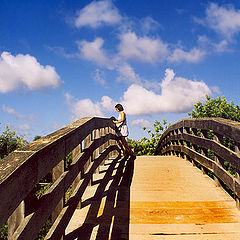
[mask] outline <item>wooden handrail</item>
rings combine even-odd
[[[102,118],[83,118],[49,135],[31,143],[19,150],[15,151],[0,162],[0,226],[9,221],[9,239],[35,239],[44,223],[52,216],[54,223],[47,236],[46,239],[60,239],[64,234],[65,229],[73,213],[80,203],[81,197],[89,184],[91,184],[93,173],[97,172],[100,165],[103,164],[105,159],[117,157],[119,153],[119,149],[117,145],[114,125],[111,120]],[[52,185],[44,194],[38,201],[34,194],[37,185],[45,178],[50,175]],[[68,168],[65,168],[66,158],[72,152],[72,162]],[[65,194],[68,190],[70,186],[72,189],[72,193],[67,203],[64,203],[65,199]]]
[[[198,162],[204,170],[206,168],[213,173],[216,180],[220,180],[230,188],[234,194],[239,207],[240,189],[240,181],[239,177],[240,169],[240,123],[234,121],[218,118],[203,118],[201,119],[183,119],[169,126],[169,127],[162,135],[155,150],[155,154],[166,155],[172,154],[180,155],[185,158]],[[230,173],[225,165],[229,166],[233,169],[234,174]]]

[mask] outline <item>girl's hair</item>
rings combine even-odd
[[[122,105],[120,104],[116,104],[115,109],[116,107],[119,111],[123,111],[124,109]]]

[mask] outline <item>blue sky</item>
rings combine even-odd
[[[105,0],[101,1],[47,0],[28,1],[24,0],[2,0],[0,5],[0,116],[1,130],[7,124],[30,141],[37,135],[44,136],[82,117],[89,116],[100,116],[109,117],[118,114],[113,110],[116,103],[121,102],[126,110],[130,132],[130,138],[139,139],[143,136],[142,125],[149,126],[157,119],[161,121],[164,117],[170,123],[188,117],[187,113],[197,101],[204,101],[206,93],[212,97],[223,96],[239,105],[240,75],[240,1],[153,0],[149,1],[137,0]]]

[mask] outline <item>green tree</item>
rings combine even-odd
[[[229,104],[224,96],[221,97],[219,96],[215,99],[210,98],[207,94],[205,103],[198,102],[194,105],[194,109],[190,112],[188,114],[190,117],[195,118],[210,118],[212,117],[228,119],[235,121],[240,122],[240,106],[236,105],[235,105],[232,100]],[[222,144],[226,147],[234,151],[234,143],[233,139],[223,136],[223,140]],[[235,176],[236,172],[236,170],[228,161],[224,161],[223,167],[234,176]],[[208,149],[208,157],[212,159],[214,159],[214,152]],[[209,131],[208,132],[208,137],[209,139],[213,139],[213,131],[211,130]]]
[[[4,131],[1,133],[0,138],[0,159],[2,159],[8,155],[13,151],[17,149],[22,147],[27,144],[27,140],[22,136],[18,136],[15,131],[10,129],[9,126],[6,126]]]
[[[41,138],[41,136],[37,135],[36,135],[33,140],[34,141],[35,141]]]
[[[0,160],[7,156],[8,155],[13,151],[17,149],[22,147],[27,144],[27,140],[22,136],[18,136],[15,131],[10,129],[9,126],[6,126],[3,132],[1,133],[0,138]],[[2,225],[4,226],[0,226],[0,239],[7,239],[7,228],[8,228],[7,224]]]
[[[207,94],[205,103],[198,102],[194,105],[194,109],[190,112],[188,114],[190,117],[195,118],[210,118],[212,117],[229,119],[231,120],[240,122],[240,106],[236,105],[231,101],[229,104],[224,96],[220,97],[219,95],[216,99],[210,98]]]
[[[162,123],[157,120],[154,121],[153,128],[155,130],[148,129],[145,127],[143,127],[143,130],[148,132],[147,133],[149,134],[150,138],[144,137],[139,141],[128,139],[128,143],[131,148],[133,148],[136,155],[153,155],[158,142],[162,134],[162,133],[169,125],[165,119],[164,120],[163,118]]]

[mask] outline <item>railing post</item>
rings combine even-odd
[[[240,144],[237,142],[235,142],[235,151],[236,153],[239,157],[240,159]]]
[[[25,205],[23,200],[20,204],[9,218],[8,221],[8,240],[15,240],[12,237],[12,236],[18,227],[24,219],[25,211]]]
[[[81,144],[79,144],[72,152],[72,164],[75,164],[78,160],[79,162],[79,159],[81,155]],[[72,184],[72,190],[74,191],[79,183],[81,179],[81,172],[79,172],[79,173],[75,179]],[[81,207],[81,199],[78,204],[77,209],[80,209]]]
[[[105,141],[104,145],[104,149],[107,149],[109,146],[109,129],[110,128],[106,127],[104,129],[104,137],[106,141]],[[109,153],[106,158],[107,159],[109,159]]]
[[[63,174],[64,170],[64,160],[63,160],[59,162],[57,166],[53,168],[52,173],[52,181],[53,183]],[[60,213],[63,208],[65,200],[65,194],[64,196],[58,204],[53,212],[52,211],[51,218],[52,222],[54,222]]]
[[[84,140],[84,146],[86,149],[90,146],[91,142],[91,134],[89,134]],[[84,166],[84,173],[86,172],[91,164],[92,158],[91,160],[92,156],[90,156],[88,160],[86,162]],[[93,177],[94,176],[91,176],[91,180],[89,181],[89,185],[92,185]]]
[[[110,146],[114,145],[114,141],[112,138],[111,139],[109,135],[109,144]],[[109,154],[109,159],[110,159],[114,158],[114,153],[112,150]],[[110,135],[114,135],[113,129],[110,127],[109,128],[109,133]]]
[[[219,177],[216,177],[215,173],[216,173],[214,169],[214,178],[215,184],[217,187],[221,187],[221,184],[218,178]],[[214,155],[214,160],[216,164],[216,165],[221,166],[221,164],[219,160],[218,155],[217,157],[215,153]]]

